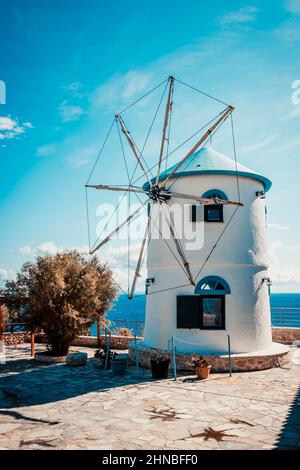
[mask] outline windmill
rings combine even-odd
[[[124,113],[132,105],[114,116],[114,123],[123,135],[136,162],[134,173],[138,167],[142,173],[145,185],[137,186],[133,180],[133,176],[129,179],[127,187],[104,184],[90,184],[90,176],[86,184],[86,191],[91,189],[99,191],[107,191],[125,193],[134,193],[140,201],[140,206],[110,232],[104,239],[100,240],[90,248],[89,253],[92,255],[105,245],[125,227],[129,225],[144,209],[151,204],[159,205],[164,210],[169,211],[170,202],[174,199],[193,201],[202,205],[219,205],[242,206],[241,201],[224,200],[219,197],[211,197],[207,198],[196,195],[171,191],[174,181],[183,169],[192,162],[194,154],[206,144],[232,114],[234,107],[221,101],[170,76],[163,82],[143,96],[148,96],[152,91],[164,84],[166,93],[164,117],[159,148],[157,151],[158,161],[152,168],[148,167],[143,156],[143,152],[139,150],[125,122]],[[197,140],[189,151],[185,153],[167,175],[162,170],[162,165],[169,155],[169,139],[172,113],[174,105],[173,101],[174,87],[176,81],[181,83],[225,105],[223,110],[199,130],[203,133],[195,132],[186,142],[197,135]],[[190,285],[195,286],[195,279],[191,270],[189,261],[184,249],[177,236],[173,218],[168,216],[166,220],[168,224],[174,251],[170,245],[169,241],[165,239],[166,246],[170,249],[181,267]],[[151,223],[153,224],[151,210],[148,210],[145,232],[140,248],[132,282],[127,294],[129,299],[133,298],[136,288],[137,281],[141,274],[141,270],[151,235]],[[150,177],[151,169],[156,169],[155,177]],[[88,198],[86,198],[88,213]],[[141,197],[147,198],[143,202]],[[101,154],[100,153],[96,162],[97,163]],[[92,173],[95,168],[95,163]]]

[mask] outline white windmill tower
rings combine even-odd
[[[142,362],[151,349],[167,350],[171,338],[176,339],[178,352],[184,355],[204,351],[209,354],[222,355],[227,351],[227,340],[230,335],[232,352],[238,356],[249,355],[255,357],[254,369],[258,359],[260,367],[276,365],[277,357],[287,354],[285,349],[272,343],[270,310],[265,211],[265,194],[272,184],[267,178],[237,163],[236,156],[233,160],[205,146],[210,139],[228,118],[232,119],[233,107],[226,104],[226,108],[200,130],[206,129],[198,139],[193,147],[174,165],[162,172],[162,163],[169,156],[165,154],[172,107],[172,98],[175,78],[169,77],[165,90],[168,89],[161,143],[155,177],[151,178],[143,156],[127,128],[121,112],[115,116],[115,122],[125,137],[136,160],[136,164],[144,174],[146,182],[143,187],[136,186],[131,177],[128,188],[87,183],[87,188],[134,193],[139,198],[147,195],[146,200],[102,241],[95,243],[90,251],[91,255],[105,244],[148,206],[148,214],[145,234],[141,247],[131,287],[128,292],[129,300],[133,297],[143,261],[147,251],[147,303],[144,341],[139,344]],[[191,240],[186,236],[192,232],[203,235],[203,245],[190,248]],[[168,229],[167,236],[157,220],[159,215]],[[185,218],[175,218],[175,206]],[[262,361],[264,356],[275,357],[274,361],[270,360]],[[152,236],[157,226],[159,237]]]
[[[184,249],[188,266],[186,281],[190,272],[193,283],[183,282],[182,268],[185,263],[179,263],[166,248],[162,239],[151,239],[148,250],[148,276],[151,280],[148,289],[144,345],[167,350],[169,340],[173,335],[178,341],[178,350],[185,353],[195,351],[197,345],[212,353],[224,353],[227,348],[227,338],[224,332],[231,336],[232,353],[241,353],[257,351],[270,348],[272,344],[269,296],[267,283],[268,275],[268,264],[266,234],[265,205],[264,193],[272,186],[269,180],[214,150],[205,147],[190,156],[190,164],[172,175],[174,168],[170,168],[160,175],[160,179],[168,181],[173,193],[187,193],[195,197],[218,199],[223,203],[211,205],[197,204],[193,198],[183,200],[174,196],[167,204],[172,210],[172,204],[190,206],[184,222],[203,234],[203,245],[190,250]],[[222,202],[240,198],[243,202],[243,207]],[[190,240],[184,239],[184,232],[180,242],[183,247],[191,244]],[[175,227],[175,232],[179,232],[179,227]]]

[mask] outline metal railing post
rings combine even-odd
[[[98,318],[97,323],[97,342],[99,349],[101,346],[101,324]]]
[[[0,341],[4,341],[4,310],[2,304],[0,304]]]
[[[136,364],[136,374],[139,375],[139,358],[137,344],[137,338],[136,340],[137,336],[135,332],[135,348]]]
[[[176,369],[176,348],[174,342],[174,338],[172,335],[172,358],[173,372],[175,382],[177,378]]]
[[[227,337],[228,341],[228,357],[229,371],[229,375],[231,378],[232,374],[232,370],[231,353],[231,347],[230,340],[230,336],[228,333]]]
[[[108,362],[109,355],[110,351],[110,338],[111,334],[109,331],[107,343],[107,348],[105,362],[105,370],[107,370]]]
[[[281,327],[284,327],[284,311],[282,310],[280,311],[281,319]]]
[[[35,334],[32,330],[31,332],[31,356],[32,358],[35,354]]]

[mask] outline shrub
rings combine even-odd
[[[118,331],[121,336],[128,337],[132,336],[132,330],[129,329],[125,327],[120,327],[118,330]]]
[[[76,251],[68,251],[51,256],[40,256],[33,262],[28,262],[23,265],[15,280],[5,282],[4,295],[22,297],[27,299],[11,303],[7,302],[10,318],[16,321],[29,322],[34,330],[39,329],[43,330],[46,335],[52,354],[57,355],[67,354],[70,345],[73,340],[82,330],[91,326],[95,320],[101,319],[116,297],[117,292],[112,279],[112,273],[106,265],[102,266],[96,257],[88,259]]]
[[[151,362],[158,364],[165,361],[169,361],[170,359],[169,355],[167,352],[156,350],[152,350],[151,353],[150,358]]]

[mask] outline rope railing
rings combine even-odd
[[[212,343],[206,342],[196,343],[184,340],[175,336],[171,336],[173,337],[168,341],[168,352],[173,354],[172,355],[172,365],[174,380],[176,381],[177,377],[176,354],[177,353],[176,348],[175,342],[177,341],[186,344],[196,346],[198,350],[204,345],[210,344]],[[228,359],[228,363],[229,375],[231,378],[232,374],[232,370],[231,349],[231,339],[229,334],[227,334],[227,341]],[[207,351],[203,350],[201,352],[202,355],[207,355],[211,354],[211,351]]]

